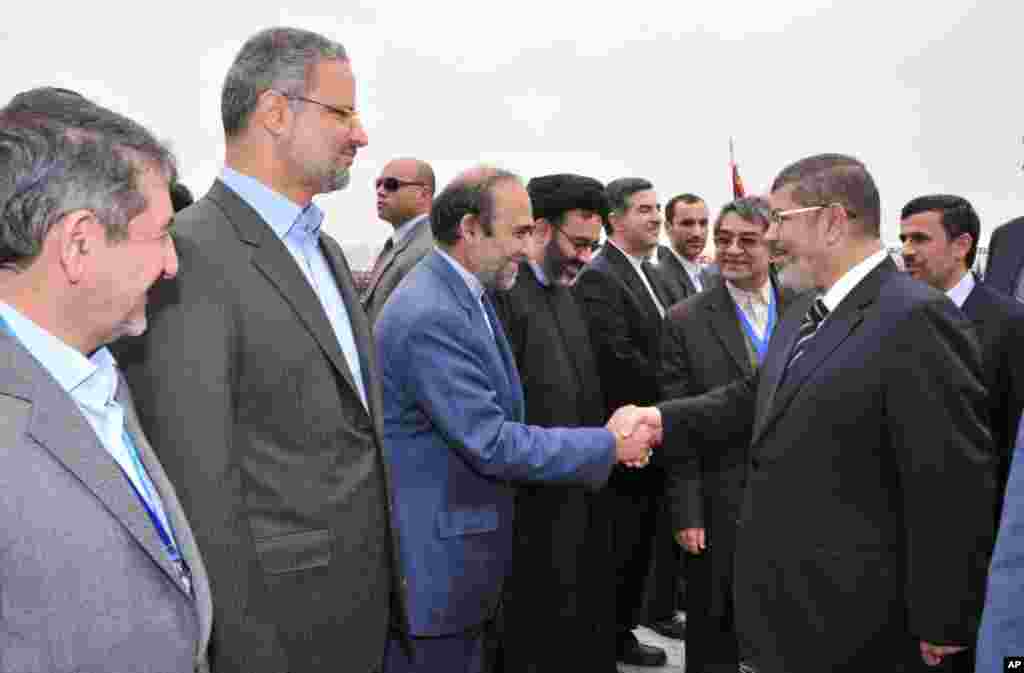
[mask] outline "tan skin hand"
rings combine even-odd
[[[675,535],[677,543],[681,546],[688,552],[696,555],[701,553],[707,548],[706,541],[706,528],[687,528],[678,530]]]

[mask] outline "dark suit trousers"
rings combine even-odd
[[[604,491],[613,521],[613,546],[617,568],[616,607],[616,629],[620,642],[631,637],[630,632],[638,624],[644,596],[644,586],[649,573],[652,554],[652,541],[659,518],[658,511],[661,498],[661,489],[648,493],[635,490],[616,488],[612,485]]]
[[[647,582],[644,614],[646,623],[673,618],[680,607],[678,598],[684,561],[681,547],[675,542],[672,518],[669,511],[667,498],[659,498],[657,520],[653,541],[651,572]]]
[[[721,671],[736,672],[739,660],[738,647],[731,601],[726,601],[724,614],[711,614],[712,592],[720,589],[712,584],[713,573],[711,568],[712,558],[706,554],[696,555],[685,552],[687,573],[686,620],[686,673],[717,673]]]

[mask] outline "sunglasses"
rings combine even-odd
[[[406,181],[393,177],[386,177],[382,178],[378,178],[375,182],[376,189],[382,188],[386,191],[391,192],[396,192],[401,188],[407,186],[425,186],[425,184],[421,182],[411,181]]]

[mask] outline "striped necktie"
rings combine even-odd
[[[797,339],[787,364],[787,371],[804,352],[809,342],[816,332],[819,326],[829,313],[829,309],[825,305],[821,297],[817,297],[814,302],[805,315],[802,321],[798,332]]]

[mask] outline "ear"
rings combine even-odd
[[[968,233],[965,232],[954,238],[951,243],[957,260],[965,263],[969,253],[970,249],[973,244],[973,237]]]
[[[252,113],[253,117],[252,122],[257,123],[273,136],[281,136],[290,123],[293,113],[288,100],[285,96],[273,90],[268,89],[260,94],[255,108]]]
[[[92,212],[87,210],[79,210],[66,214],[56,225],[48,236],[53,238],[52,242],[58,246],[61,266],[70,284],[77,285],[85,275],[89,261],[89,255],[93,254],[98,241],[96,235],[98,229],[100,236],[105,235],[102,227]]]
[[[849,238],[851,224],[844,208],[839,205],[832,205],[827,210],[826,229],[824,233],[825,241],[831,245],[838,245],[845,239]]]
[[[461,238],[466,240],[478,237],[482,233],[478,215],[471,213],[466,213],[459,222],[458,229]]]

